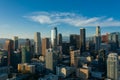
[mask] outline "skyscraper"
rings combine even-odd
[[[80,35],[75,34],[71,34],[70,37],[70,46],[74,46],[75,49],[79,49],[80,47]]]
[[[41,53],[41,37],[40,32],[36,32],[35,35],[34,39],[35,45],[35,55],[39,56]]]
[[[49,44],[49,38],[43,38],[42,41],[42,56],[45,56],[46,52],[47,49],[50,48],[50,44],[49,46],[50,42]]]
[[[22,63],[29,63],[31,58],[30,55],[30,53],[26,46],[22,46],[21,53],[22,51]]]
[[[80,31],[80,52],[84,52],[86,49],[86,35],[85,28],[81,28]]]
[[[115,50],[119,48],[120,38],[119,40],[120,36],[120,33],[118,32],[112,32],[114,33],[110,33],[109,36],[109,43],[113,43],[115,45],[112,45],[112,47],[113,49],[111,50]],[[113,46],[114,46],[114,47],[113,48]]]
[[[118,57],[117,53],[111,53],[108,55],[107,64],[107,77],[113,80],[118,80]]]
[[[57,27],[53,27],[55,28],[51,30],[51,47],[54,48],[57,46]]]
[[[96,29],[95,42],[95,49],[96,51],[100,50],[101,44],[101,37],[100,26],[97,26]]]
[[[45,65],[48,73],[51,72],[55,72],[55,70],[57,63],[56,59],[57,57],[56,58],[55,53],[53,49],[48,49],[46,53],[45,61]]]
[[[13,39],[14,41],[14,50],[17,50],[18,48],[18,37],[16,36],[15,35]]]
[[[58,45],[61,46],[62,46],[62,34],[60,32],[58,35]]]
[[[9,51],[8,52],[8,65],[12,65],[12,55],[14,50],[13,47],[13,40],[6,40],[5,45],[5,50]]]

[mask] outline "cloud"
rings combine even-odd
[[[99,17],[92,17],[82,16],[78,14],[74,13],[64,12],[36,12],[26,17],[36,22],[39,22],[41,24],[46,24],[50,25],[59,24],[66,24],[77,27],[82,27],[80,26],[85,27],[91,27],[99,25],[99,26],[106,27],[114,26],[116,27],[120,26],[120,20],[115,20],[114,18],[110,17],[103,16]]]

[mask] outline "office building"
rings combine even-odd
[[[70,37],[70,46],[74,46],[75,49],[79,49],[80,47],[80,35],[75,34],[71,34]]]
[[[87,68],[77,68],[76,72],[76,76],[83,80],[88,80],[89,74],[89,69]]]
[[[111,53],[108,55],[107,62],[107,77],[110,79],[114,80],[118,80],[118,57],[117,53]]]
[[[112,32],[114,33],[110,33],[108,38],[109,40],[110,45],[111,43],[112,49],[110,50],[115,50],[119,48],[119,46],[120,40],[119,42],[120,38],[120,33],[118,32]],[[114,47],[113,48],[113,46],[114,46]]]
[[[95,49],[96,51],[100,50],[101,42],[101,37],[100,26],[97,26],[96,29],[95,42]]]
[[[53,27],[55,28],[51,30],[51,46],[52,48],[56,48],[57,44],[57,27]]]
[[[58,45],[61,46],[62,46],[62,34],[60,32],[58,35]]]
[[[46,51],[49,47],[50,49],[50,47],[49,43],[50,45],[49,38],[43,38],[42,41],[42,56],[45,56],[46,55]]]
[[[12,65],[12,55],[14,50],[13,45],[14,47],[13,42],[13,40],[6,40],[5,45],[5,50],[8,51],[8,65]]]
[[[78,62],[77,64],[78,60],[77,62],[78,59],[76,58],[80,56],[80,50],[76,50],[74,51],[70,51],[70,62],[71,66],[76,67],[78,67]]]
[[[35,45],[35,55],[39,56],[41,53],[41,37],[40,32],[36,32],[35,35],[34,39]]]
[[[35,65],[33,65],[25,63],[18,64],[18,65],[17,69],[18,67],[18,72],[25,73],[30,73],[34,74],[35,72]]]
[[[53,72],[54,74],[55,70],[57,63],[57,59],[56,61],[57,56],[54,54],[56,54],[53,49],[48,49],[46,53],[45,60],[45,64],[47,71],[46,70],[47,73],[52,72]]]
[[[14,50],[17,50],[18,48],[18,36],[14,36],[13,40],[14,42]]]
[[[22,46],[21,53],[22,51],[22,63],[30,63],[31,57],[30,53],[27,48],[26,46]]]
[[[70,51],[69,52],[70,48],[69,50],[70,45],[71,44],[67,42],[63,42],[62,45],[62,53],[68,55],[69,55]]]
[[[56,68],[56,72],[57,76],[64,78],[69,77],[73,72],[74,74],[75,68],[74,67],[64,66],[57,66]]]
[[[85,28],[81,28],[80,31],[80,52],[84,52],[86,49],[86,35]]]
[[[101,40],[102,43],[108,43],[110,41],[108,40],[109,34],[107,32],[106,34],[101,36],[102,39]]]

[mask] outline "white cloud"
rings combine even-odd
[[[110,17],[109,18],[101,16],[102,17],[89,17],[78,15],[80,14],[65,12],[49,12],[51,13],[47,12],[37,12],[29,16],[26,17],[29,18],[34,21],[37,22],[39,22],[41,24],[47,24],[51,25],[56,24],[66,24],[71,25],[77,27],[82,27],[80,26],[85,27],[91,27],[96,26],[98,25],[103,27],[114,26],[120,26],[120,20],[114,20],[114,18]]]

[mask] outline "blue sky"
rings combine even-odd
[[[85,27],[86,28],[87,36],[93,36],[95,33],[95,27],[100,24],[102,33],[103,34],[107,32],[120,32],[120,4],[119,6],[120,1],[118,0],[0,0],[0,38],[11,38],[14,36],[18,36],[21,38],[34,38],[34,32],[41,32],[42,37],[49,37],[50,35],[50,30],[55,26],[59,27],[58,28],[58,32],[62,33],[64,36],[68,36],[70,34],[79,34],[80,32],[79,33],[81,27]]]

